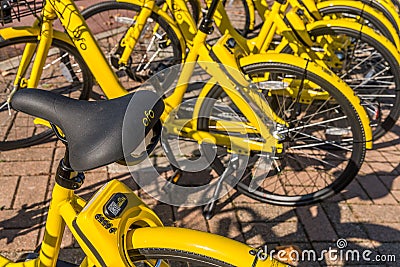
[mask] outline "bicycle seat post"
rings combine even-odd
[[[213,17],[217,9],[220,0],[212,0],[212,1],[199,27],[199,30],[204,33],[209,34],[211,34],[213,31],[213,25],[212,27],[213,21]]]
[[[85,177],[83,172],[75,172],[71,167],[69,160],[69,154],[68,143],[66,139],[62,136],[57,127],[53,124],[51,124],[52,128],[55,133],[57,137],[65,146],[65,151],[63,159],[60,160],[57,170],[56,175],[56,180],[57,184],[67,189],[74,190],[79,189],[82,185],[84,181]]]

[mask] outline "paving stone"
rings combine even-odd
[[[43,161],[27,161],[23,163],[24,164],[13,162],[1,162],[0,165],[0,175],[1,177],[6,176],[20,176],[24,175],[24,176],[28,175],[32,176],[39,175],[43,175],[48,173],[51,165],[51,162]]]
[[[51,161],[53,156],[53,148],[46,148],[30,147],[28,148],[20,149],[8,151],[4,151],[0,153],[0,162],[3,161],[21,162],[28,161]]]
[[[298,242],[306,242],[308,241],[304,230],[302,226],[295,222],[288,222],[266,223],[246,223],[242,224],[242,228],[244,235],[247,244],[254,246],[260,246],[266,243],[286,243],[286,244]]]
[[[76,264],[80,264],[84,258],[85,256],[85,255],[81,249],[77,248],[67,248],[60,251],[59,259],[70,263]]]
[[[385,242],[399,242],[400,244],[400,222],[396,222],[398,223],[385,223],[384,225],[378,224],[364,224],[362,225],[365,229],[370,239],[373,240],[384,243]]]
[[[0,210],[5,209],[10,209],[12,204],[19,179],[19,177],[17,176],[0,177],[0,190],[1,194],[0,201]]]
[[[4,210],[0,211],[0,219],[1,217],[0,226],[0,233],[4,229],[19,229],[24,233],[26,227],[26,230],[40,228],[44,226],[45,212],[47,211],[47,207],[41,205],[39,206],[25,206],[21,207],[16,210]]]
[[[391,191],[391,193],[395,199],[396,199],[399,204],[400,202],[400,190],[395,190]]]
[[[297,213],[300,221],[304,226],[309,237],[311,241],[328,241],[337,240],[337,235],[323,208],[319,204],[314,206],[303,207],[295,209]]]
[[[42,205],[45,199],[47,188],[48,181],[49,179],[47,175],[46,176],[42,175],[43,176],[25,176],[21,177],[19,187],[16,193],[15,201],[13,207],[13,208],[18,209],[27,206],[38,205]]]
[[[397,223],[399,219],[397,218],[400,213],[400,205],[362,205],[350,204],[351,209],[355,215],[355,221],[359,222],[378,223]]]
[[[253,204],[249,203],[236,203],[235,206],[238,215],[239,221],[243,223],[246,222],[255,222],[278,221],[297,221],[296,215],[293,207],[287,207],[275,206],[268,204],[258,202]]]
[[[386,243],[381,243],[377,248],[378,253],[374,253],[374,256],[379,253],[379,254],[378,258],[372,257],[371,258],[376,261],[383,262],[383,260],[385,260],[386,266],[394,267],[398,267],[399,266],[400,258],[400,252],[399,254],[400,248],[400,242],[390,242]]]
[[[359,182],[373,202],[377,204],[397,204],[397,200],[392,196],[387,188],[376,175],[367,175],[363,177],[360,177],[358,180]]]
[[[159,203],[158,205],[152,206],[150,207],[156,214],[161,220],[165,226],[174,226],[174,221],[175,221],[173,213],[173,209],[171,206]]]
[[[342,193],[343,196],[347,203],[362,204],[368,205],[369,204],[373,204],[372,200],[369,197],[367,193],[357,180],[362,179],[362,178],[357,177],[357,179],[352,181],[345,189]]]
[[[381,180],[389,190],[400,190],[400,175],[379,175],[379,177]]]
[[[9,252],[14,251],[33,251],[38,244],[37,243],[39,233],[39,229],[37,229],[22,231],[19,229],[7,229],[0,232],[0,245],[1,251]]]
[[[211,219],[207,221],[210,232],[220,235],[228,237],[241,242],[244,242],[244,238],[241,231],[240,225],[237,219],[234,208],[232,204],[228,204],[221,210],[217,210],[214,215]]]
[[[317,243],[313,244],[316,253],[319,257],[323,257],[325,259],[322,262],[324,266],[366,266],[366,265],[370,266],[371,262],[368,256],[373,254],[375,250],[375,246],[370,242],[366,241],[362,242],[354,242],[347,240],[342,239],[337,242],[333,243]]]
[[[174,207],[174,217],[176,220],[175,224],[178,227],[188,228],[208,232],[207,222],[202,214],[202,210],[200,207],[188,208],[180,207],[178,208]]]
[[[390,175],[392,170],[391,166],[385,161],[379,160],[377,160],[373,162],[368,162],[368,165],[373,169],[375,173],[381,173],[381,174],[385,173],[388,175]],[[388,167],[389,165],[389,169]]]
[[[329,204],[324,203],[323,207],[339,239],[340,238],[350,238],[354,237],[363,238],[369,238],[362,224],[356,223],[354,221],[354,215],[350,208],[349,208],[347,204],[341,203],[334,204],[328,203]]]

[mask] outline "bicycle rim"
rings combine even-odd
[[[287,125],[277,125],[278,133],[283,136],[284,151],[276,156],[273,160],[272,168],[263,169],[263,162],[266,156],[254,150],[246,173],[237,185],[239,191],[257,200],[274,204],[285,205],[303,205],[313,203],[324,199],[340,191],[354,178],[362,163],[365,154],[363,130],[358,115],[344,96],[333,86],[314,73],[307,72],[307,80],[304,79],[304,70],[296,67],[278,63],[262,63],[242,67],[251,78],[264,77],[270,78],[258,84],[264,90],[268,103],[278,116],[286,121]],[[306,88],[319,93],[328,92],[330,96],[309,102],[298,99],[294,101],[296,97],[287,93],[289,88],[294,88],[301,84],[302,79],[304,84],[312,84],[313,88]],[[204,114],[200,117],[213,116],[218,109],[219,102],[225,102],[225,96],[217,89],[211,92],[208,97],[216,99],[215,104],[203,108]],[[202,119],[198,125],[199,129],[213,131],[209,126],[208,119]],[[250,187],[256,179],[257,188]]]
[[[381,137],[392,128],[400,116],[400,73],[399,64],[397,60],[398,55],[394,55],[381,43],[376,40],[372,36],[345,28],[337,27],[331,28],[323,28],[312,30],[309,34],[317,40],[322,40],[326,37],[333,38],[334,42],[331,48],[336,55],[338,61],[332,64],[326,55],[323,59],[330,68],[333,71],[355,91],[360,98],[370,118],[373,131],[373,135],[375,140]],[[323,41],[319,43],[317,41],[313,48],[316,51],[324,53]]]
[[[41,124],[34,123],[34,117],[13,110],[9,110],[5,102],[12,89],[14,80],[24,48],[26,43],[37,43],[37,36],[26,36],[26,37],[10,39],[0,42],[1,57],[0,68],[2,72],[0,79],[0,106],[3,106],[0,110],[0,151],[4,151],[19,148],[35,145],[51,139],[52,131],[48,127]],[[74,47],[59,40],[54,39],[49,51],[39,84],[37,88],[48,90],[74,98],[83,99],[88,99],[90,94],[93,80],[90,72],[86,66],[83,60]],[[31,63],[24,77],[29,77],[32,65]]]
[[[395,45],[394,38],[398,38],[398,36],[392,36],[390,32],[386,26],[372,15],[366,12],[363,12],[359,9],[347,6],[341,6],[334,5],[319,9],[319,11],[323,15],[329,16],[335,18],[345,18],[360,23],[369,27],[375,30],[380,33],[384,36]]]
[[[113,67],[121,83],[127,90],[136,88],[153,75],[171,66],[182,63],[182,49],[176,34],[164,19],[160,16],[153,12],[147,22],[129,58],[128,64],[123,66],[118,62],[124,48],[120,45],[126,33],[131,26],[135,24],[135,17],[141,9],[141,7],[131,3],[109,1],[96,4],[81,12],[93,33],[101,49],[110,63]]]

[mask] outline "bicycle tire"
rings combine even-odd
[[[123,50],[120,43],[126,32],[134,22],[133,19],[136,13],[141,10],[140,6],[131,3],[111,1],[106,1],[95,4],[83,10],[82,14],[95,37],[100,47],[115,70],[120,81],[127,90],[135,88],[156,73],[171,66],[182,63],[182,53],[183,49],[175,32],[163,18],[156,13],[152,12],[148,20],[139,40],[131,54],[128,67],[119,65],[119,57]],[[160,27],[157,33],[153,33],[154,24],[158,24]]]
[[[146,266],[218,266],[222,267],[241,266],[288,266],[290,265],[278,261],[274,256],[260,259],[258,254],[259,250],[237,241],[221,236],[215,234],[188,229],[168,227],[155,227],[149,228],[145,227],[134,230],[132,244],[127,244],[126,254],[136,266],[144,266],[142,265],[137,265],[137,261],[145,261],[149,259],[159,259],[168,261],[173,260],[193,265],[180,265],[176,264],[164,265],[143,265]],[[131,240],[130,233],[127,233],[127,240]],[[167,237],[169,240],[164,239],[160,240],[159,236]],[[158,236],[154,236],[156,232]]]
[[[334,85],[320,77],[317,72],[307,69],[307,79],[329,94],[332,106],[326,101],[314,101],[301,104],[291,103],[293,97],[277,94],[268,96],[268,91],[265,95],[268,102],[277,115],[283,117],[289,126],[284,141],[285,151],[274,160],[274,168],[263,170],[257,174],[257,161],[261,159],[257,151],[253,151],[247,171],[236,186],[238,191],[256,200],[276,205],[295,206],[312,204],[327,198],[339,192],[353,180],[361,166],[365,155],[364,136],[364,131],[358,114],[345,96]],[[270,74],[271,84],[284,84],[284,75],[292,79],[304,76],[305,70],[296,66],[283,63],[271,62],[260,63],[242,66],[243,72],[252,77],[263,77],[266,73]],[[212,104],[210,100],[208,106],[202,107],[197,129],[208,131],[213,131],[208,127],[210,115],[217,116],[212,109],[218,110],[217,101]],[[217,99],[223,97],[222,91],[218,86],[206,97]],[[251,187],[253,176],[260,180],[258,188]],[[333,132],[349,128],[349,132],[340,134]],[[296,111],[300,113],[292,119],[287,116],[296,115]],[[299,105],[299,110],[295,111],[295,105]],[[318,119],[323,121],[318,126]],[[325,130],[322,124],[326,121]],[[298,125],[306,125],[303,129]],[[327,119],[331,119],[332,125]],[[326,129],[332,129],[329,133]]]
[[[53,39],[39,83],[38,88],[50,90],[75,98],[85,100],[89,99],[93,83],[93,79],[91,73],[76,48],[58,39]],[[1,123],[0,134],[0,151],[4,151],[36,145],[51,139],[53,131],[47,127],[42,125],[35,125],[33,122],[33,117],[10,110],[11,116],[8,115],[8,109],[5,105],[0,111]],[[7,98],[12,89],[15,76],[25,44],[38,42],[38,36],[24,36],[0,41],[1,58],[0,67],[2,74],[0,78],[1,91],[0,94],[0,106],[4,105]],[[27,71],[26,78],[31,70],[31,64]]]
[[[320,37],[326,35],[331,37],[344,38],[352,43],[346,47],[339,47],[341,50],[337,53],[341,53],[344,58],[343,62],[354,72],[350,73],[347,69],[340,69],[340,67],[331,67],[331,70],[347,83],[358,95],[362,101],[370,117],[374,140],[377,140],[392,128],[400,116],[400,79],[399,54],[394,55],[386,46],[392,43],[381,43],[378,39],[364,31],[361,32],[340,26],[336,27],[322,27],[309,31],[310,36],[316,40]],[[324,49],[316,41],[314,48]],[[361,77],[362,71],[366,71],[365,76]],[[324,59],[325,62],[329,62],[329,58]],[[374,91],[369,88],[379,88]]]
[[[385,15],[385,16],[391,23],[391,24],[395,27],[396,31],[400,33],[400,25],[398,24],[394,14],[393,15],[389,9],[383,4],[378,1],[362,0],[361,1],[361,2],[367,5],[369,5],[380,12]]]
[[[322,16],[330,16],[338,13],[341,17],[350,18],[354,21],[368,26],[375,30],[376,30],[384,36],[395,45],[394,38],[398,38],[398,36],[392,36],[389,29],[379,20],[374,16],[368,12],[364,12],[354,7],[348,6],[333,5],[318,9]],[[360,20],[366,20],[365,22]]]
[[[133,251],[129,252],[132,258],[143,258],[140,260],[132,260],[135,264],[135,266],[152,266],[145,263],[147,261],[154,261],[161,260],[167,262],[169,266],[203,266],[207,267],[210,266],[233,267],[234,265],[229,264],[213,258],[207,256],[186,251],[166,248],[143,248],[137,250],[134,255]],[[196,265],[200,263],[202,265]]]

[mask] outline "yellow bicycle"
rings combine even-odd
[[[398,47],[398,37],[396,34],[399,30],[399,19],[397,14],[398,9],[392,1],[379,0],[373,1],[354,1],[342,0],[304,1],[290,0],[291,4],[300,8],[304,11],[306,16],[312,21],[319,20],[323,17],[338,17],[345,18],[365,24],[381,33]],[[240,9],[243,14],[240,19],[241,21],[238,28],[242,33],[247,34],[260,29],[265,16],[265,12],[269,12],[269,7],[272,4],[265,1],[259,0],[255,1],[251,0],[236,0],[231,3],[236,9]]]
[[[272,51],[276,53],[294,53],[304,58],[309,58],[330,69],[353,88],[362,100],[371,121],[375,140],[391,129],[400,115],[400,96],[397,88],[400,88],[400,79],[399,68],[400,56],[395,46],[386,39],[365,25],[354,20],[322,18],[315,5],[305,8],[295,1],[281,2],[275,1],[270,11],[265,12],[265,22],[256,37],[247,39],[241,36],[230,22],[223,6],[219,4],[215,17],[216,25],[221,33],[229,33],[243,50],[250,55]],[[102,2],[84,10],[83,14],[98,40],[99,44],[123,82],[128,83],[142,80],[147,77],[145,73],[154,73],[154,69],[158,70],[169,64],[172,51],[183,51],[181,58],[185,58],[186,48],[182,41],[190,47],[196,29],[192,27],[194,23],[184,1],[167,1],[162,8],[142,0],[121,0],[113,2]],[[145,18],[139,17],[141,6],[152,6],[152,15],[145,24]],[[361,5],[361,12],[365,11],[365,17],[370,12],[386,25],[391,26],[382,15]],[[124,46],[125,39],[135,39],[127,36],[134,31],[141,32],[141,38],[129,46]],[[167,46],[160,46],[159,41],[170,40]],[[398,39],[397,33],[393,28],[390,36]],[[327,13],[337,15],[337,9],[330,9]],[[141,31],[136,25],[148,25]],[[164,10],[166,5],[174,20]],[[277,42],[277,34],[284,36]],[[286,11],[291,4],[291,11]],[[168,34],[171,30],[175,34]],[[171,40],[168,36],[173,36]]]
[[[0,267],[22,266],[78,266],[57,260],[65,227],[70,230],[86,256],[79,266],[218,266],[288,266],[299,252],[289,247],[286,252],[282,251],[277,258],[285,263],[279,261],[266,251],[258,250],[236,241],[217,235],[183,228],[163,227],[161,220],[131,189],[117,180],[108,181],[88,202],[73,193],[84,184],[84,171],[106,165],[123,157],[125,152],[122,148],[120,138],[125,130],[129,131],[130,141],[124,148],[132,152],[141,142],[143,137],[155,126],[163,111],[163,105],[158,95],[148,90],[141,91],[122,97],[108,101],[95,102],[79,101],[47,91],[32,89],[24,89],[16,92],[10,104],[13,108],[47,120],[53,123],[53,128],[66,147],[65,156],[60,162],[55,177],[55,183],[42,241],[38,253],[21,262],[13,262],[0,255]],[[152,111],[151,121],[144,125],[143,120],[145,113]],[[101,155],[94,153],[94,150],[101,151]],[[57,131],[61,128],[65,137]]]
[[[316,202],[331,196],[342,189],[354,178],[361,166],[366,149],[372,147],[372,136],[368,117],[359,100],[348,86],[333,73],[309,60],[290,55],[267,53],[248,56],[227,32],[212,48],[205,41],[211,29],[213,13],[218,6],[216,1],[194,35],[185,60],[186,63],[203,62],[217,62],[234,70],[229,79],[222,70],[227,67],[206,68],[212,78],[201,91],[191,108],[192,119],[171,119],[182,102],[187,88],[186,84],[193,71],[189,64],[183,68],[179,86],[165,99],[166,109],[162,119],[169,132],[196,143],[210,143],[224,151],[216,155],[241,155],[245,150],[254,160],[249,170],[264,170],[245,177],[237,176],[238,187],[260,200],[283,205],[298,205]],[[0,34],[6,43],[28,36],[36,37],[39,41],[26,49],[15,67],[17,78],[12,83],[15,91],[25,87],[35,87],[39,82],[45,56],[32,56],[39,53],[45,55],[49,54],[48,46],[52,40],[75,45],[105,94],[110,99],[127,93],[120,83],[98,46],[94,37],[72,1],[47,1],[43,9],[42,19],[32,27],[18,27],[1,29]],[[229,176],[233,166],[227,165],[218,157],[211,160],[221,177]],[[153,16],[154,1],[149,1],[138,15],[137,20],[142,14],[145,21],[135,23],[144,28],[149,17]],[[133,27],[122,42],[128,48],[138,40],[143,40],[137,28]],[[155,43],[157,48],[169,48],[173,40],[156,34]],[[272,135],[262,122],[263,115],[267,117],[277,125],[277,131]],[[60,19],[67,33],[60,32],[52,29],[53,22],[56,18]],[[117,59],[121,63],[120,72],[125,71],[123,61],[128,63],[131,50]],[[239,74],[244,69],[245,74],[259,84],[259,89],[255,88]],[[223,102],[240,116],[230,117],[231,112],[219,112]],[[34,65],[30,76],[26,76],[25,69],[32,60]],[[273,168],[263,168],[265,161],[272,162]],[[36,126],[45,123],[36,119]],[[268,104],[261,98],[264,94],[267,98]],[[19,119],[20,113],[14,113],[15,118]],[[55,59],[52,64],[57,65],[60,61]],[[209,200],[216,200],[213,195]],[[27,119],[28,124],[34,120]],[[277,154],[273,158],[271,152]]]

